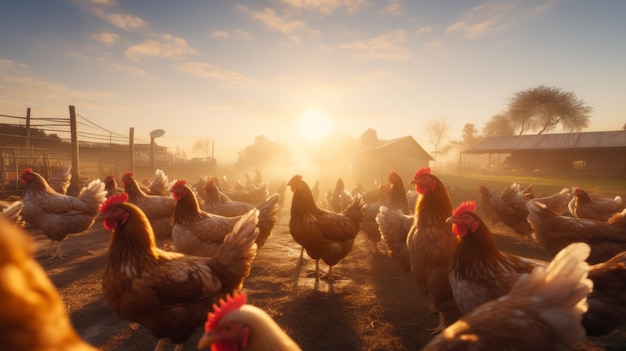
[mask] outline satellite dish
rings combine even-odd
[[[161,129],[156,129],[152,131],[151,131],[149,135],[154,138],[157,138],[163,136],[165,134],[165,130]]]

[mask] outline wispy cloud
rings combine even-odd
[[[541,14],[546,11],[554,5],[557,1],[558,0],[547,0],[544,4],[537,6],[533,11],[533,13],[537,15],[540,14]]]
[[[216,38],[227,38],[229,37],[229,33],[226,31],[214,31],[211,35],[211,37]]]
[[[130,47],[126,51],[126,56],[132,60],[139,60],[144,56],[149,56],[165,58],[175,60],[179,60],[184,56],[197,53],[197,51],[188,45],[184,39],[167,34],[166,34],[157,39],[150,39]]]
[[[175,68],[188,73],[195,75],[199,77],[213,79],[229,83],[238,86],[250,86],[254,84],[253,80],[236,72],[223,69],[209,63],[199,62],[186,62],[184,63],[176,64]]]
[[[341,45],[342,48],[353,52],[355,58],[359,59],[380,60],[403,60],[407,59],[411,56],[408,48],[404,45],[406,40],[404,31],[400,30],[397,31],[381,35],[372,39],[353,42],[349,44]]]
[[[136,67],[132,67],[119,64],[114,64],[114,67],[121,70],[128,71],[136,75],[145,76],[151,76],[153,75],[144,70],[140,69]]]
[[[323,14],[330,14],[341,8],[345,8],[348,13],[353,13],[358,11],[368,1],[364,0],[281,0],[282,3],[289,5],[296,9]],[[396,2],[395,0],[391,2]]]
[[[119,35],[115,33],[109,32],[104,32],[100,33],[92,34],[92,38],[108,45],[112,45],[119,39]]]
[[[419,28],[416,31],[416,33],[420,34],[421,33],[429,33],[433,31],[433,27],[431,26],[427,26]]]
[[[118,11],[115,1],[103,0],[75,0],[84,10],[114,26],[125,30],[138,29],[147,26],[148,22],[139,17],[132,14]]]
[[[514,3],[504,2],[489,2],[473,8],[468,11],[463,15],[462,19],[447,27],[446,33],[462,32],[466,38],[474,38],[492,32],[498,31],[508,26],[515,21],[512,10],[518,5]]]
[[[299,42],[300,40],[300,34],[306,34],[310,36],[315,36],[319,35],[319,31],[311,29],[303,21],[291,19],[287,16],[282,16],[273,9],[271,8],[266,8],[261,11],[255,11],[243,5],[238,5],[236,9],[248,13],[251,19],[259,21],[272,30],[278,31],[288,36],[294,41]]]
[[[397,0],[390,0],[388,4],[383,8],[382,13],[393,15],[398,15],[402,13],[403,13],[404,5],[401,1]]]

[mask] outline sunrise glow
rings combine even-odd
[[[301,116],[299,124],[299,133],[304,137],[310,141],[319,141],[328,135],[332,127],[332,122],[329,116],[323,111],[315,109],[316,110],[308,110]]]

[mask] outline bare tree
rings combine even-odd
[[[194,152],[199,151],[203,153],[207,159],[212,158],[213,146],[213,141],[214,140],[206,138],[208,139],[199,139],[195,141],[192,148]]]
[[[450,127],[446,119],[439,119],[438,120],[434,120],[427,123],[427,130],[429,138],[429,141],[434,148],[435,159],[437,159],[437,155],[439,151],[439,147],[442,143],[448,136]]]
[[[519,129],[518,136],[530,131],[534,131],[539,130],[538,134],[553,130],[560,124],[563,130],[572,132],[579,131],[588,126],[592,108],[586,105],[584,101],[576,97],[574,93],[570,92],[566,92],[554,87],[548,87],[541,85],[541,86],[523,91],[517,92],[510,102],[508,114],[515,130]]]

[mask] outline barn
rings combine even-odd
[[[461,160],[468,155],[489,154],[489,169],[540,171],[600,170],[617,170],[626,171],[626,130],[612,131],[545,134],[537,135],[501,136],[486,137],[481,140],[461,153]],[[496,158],[501,164],[493,164]],[[491,157],[495,155],[499,157]]]
[[[432,156],[422,148],[416,140],[411,136],[406,136],[387,141],[375,147],[366,149],[356,154],[354,162],[354,170],[361,175],[362,179],[374,179],[385,182],[390,171],[394,170],[406,181],[412,177],[416,170],[429,166],[429,162],[434,160]]]

